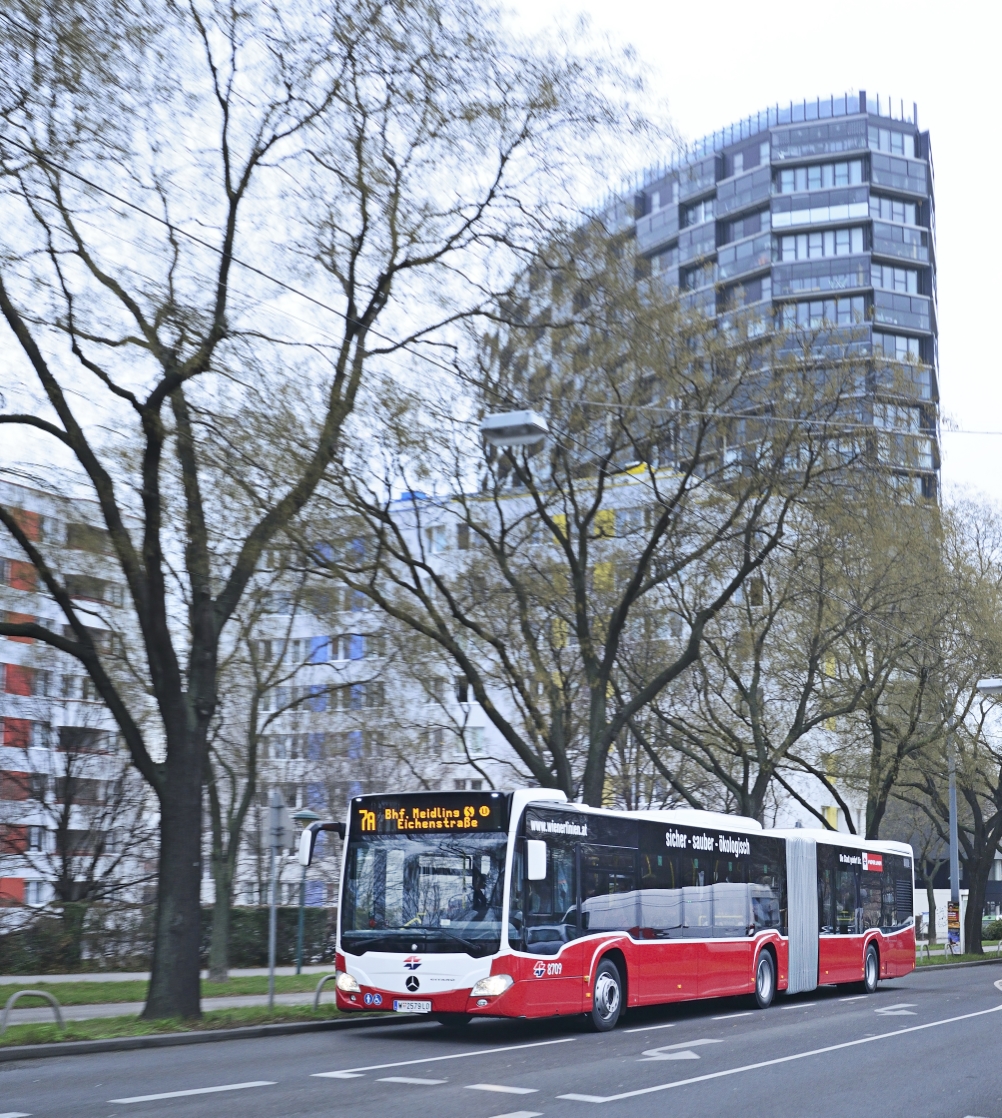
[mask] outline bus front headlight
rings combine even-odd
[[[345,971],[337,971],[335,979],[335,986],[341,992],[346,994],[359,993],[360,987],[356,979]]]
[[[513,978],[506,974],[495,974],[477,981],[470,993],[470,997],[497,996],[502,994],[513,985]]]

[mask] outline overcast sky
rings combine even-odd
[[[588,14],[596,33],[607,33],[619,44],[631,43],[653,73],[652,92],[667,101],[673,122],[686,139],[694,139],[771,104],[862,89],[918,105],[920,127],[931,131],[936,188],[943,472],[944,488],[974,487],[1002,502],[1002,388],[996,332],[1002,319],[1002,216],[994,200],[1002,182],[997,97],[1001,16],[997,5],[872,1],[867,4],[814,4],[781,0],[759,5],[720,0],[712,4],[641,0],[507,0],[525,31]],[[962,433],[987,430],[1001,432],[997,436]]]

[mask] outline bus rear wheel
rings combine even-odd
[[[872,942],[867,947],[864,958],[862,990],[869,995],[876,991],[879,977],[879,957],[875,946]]]
[[[767,950],[762,950],[758,957],[755,976],[755,991],[754,996],[757,1007],[761,1009],[768,1008],[773,999],[776,987],[775,974],[775,966],[771,952]]]
[[[593,1030],[601,1032],[612,1030],[618,1021],[622,1008],[622,981],[618,968],[610,959],[603,959],[599,964],[596,971],[593,989],[592,1005],[588,1018]]]

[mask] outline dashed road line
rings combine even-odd
[[[753,1011],[747,1011],[712,1017],[711,1019],[715,1021],[729,1020],[753,1015]]]
[[[522,1110],[522,1111],[511,1112],[501,1115],[494,1116],[494,1118],[542,1118],[542,1112],[535,1112]]]
[[[395,1076],[380,1078],[377,1082],[411,1085],[439,1085],[448,1082],[448,1080]]]
[[[849,997],[843,997],[838,999],[838,1001],[846,1003],[864,999],[870,995],[863,994]]]
[[[108,1103],[129,1104],[200,1095],[205,1094],[210,1094],[276,1085],[275,1081],[250,1081],[240,1083],[144,1095],[111,1099]]]
[[[667,1028],[675,1027],[676,1022],[640,1027],[624,1030],[624,1033],[628,1034]]]
[[[565,1037],[557,1039],[488,1049],[476,1049],[453,1054],[387,1063],[321,1073],[312,1073],[312,1077],[341,1079],[359,1077],[372,1070],[379,1070],[477,1056],[487,1055],[571,1042],[575,1040],[575,1037]]]
[[[813,1007],[818,1004],[815,1002],[804,1002],[800,1003],[796,1003],[779,1007],[781,1009],[788,1010]]]
[[[0,1114],[0,1118],[31,1118],[30,1113],[18,1112],[7,1112]],[[498,1118],[515,1118],[515,1116],[498,1116]]]
[[[1002,1004],[989,1009],[970,1013],[842,1043],[715,1072],[609,1096],[602,1096],[574,1093],[559,1095],[560,1099],[594,1103],[606,1103],[658,1092],[692,1084],[726,1077],[874,1042],[889,1039],[1002,1011]]]
[[[466,1086],[466,1089],[485,1091],[490,1092],[514,1094],[520,1094],[538,1093],[538,1089],[530,1088],[481,1083]]]

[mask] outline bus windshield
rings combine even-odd
[[[477,958],[497,952],[500,946],[504,868],[507,839],[505,832],[458,831],[441,833],[363,834],[352,836],[347,853],[341,931],[341,949],[353,954],[375,951],[465,952]]]

